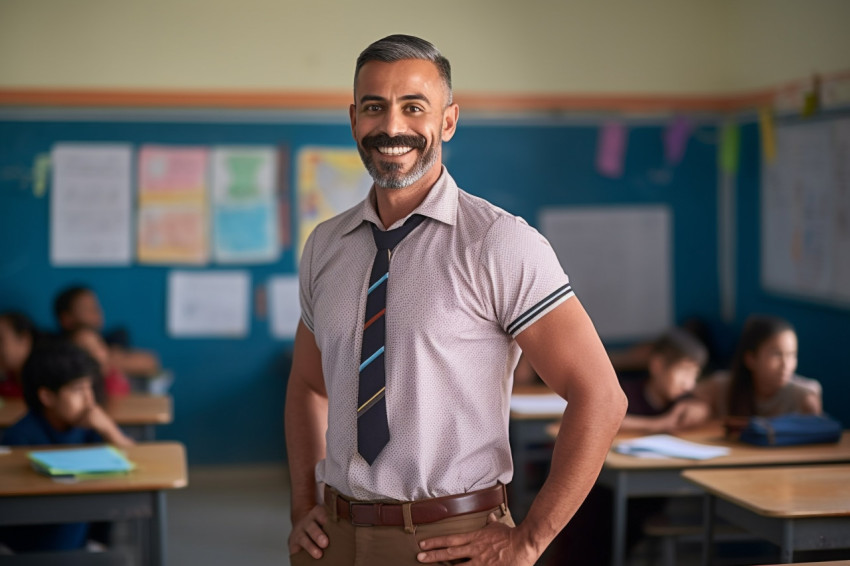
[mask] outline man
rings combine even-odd
[[[292,532],[288,544],[293,564],[411,564],[465,561],[472,565],[532,565],[573,514],[593,484],[626,408],[625,400],[604,349],[547,241],[520,219],[459,189],[441,163],[441,144],[453,138],[459,112],[452,99],[449,63],[428,41],[396,34],[373,43],[358,57],[350,116],[353,136],[374,184],[366,201],[316,228],[306,243],[300,267],[302,309],[286,401],[286,433],[292,483]],[[554,452],[550,475],[521,525],[513,525],[503,494],[512,474],[508,430],[510,378],[521,348],[543,381],[569,401]],[[316,505],[317,486],[323,486],[324,503]]]

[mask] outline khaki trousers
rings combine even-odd
[[[416,557],[420,550],[418,545],[420,541],[437,536],[470,532],[483,528],[490,513],[495,513],[501,523],[514,527],[510,512],[505,510],[501,506],[487,511],[463,515],[446,519],[435,523],[416,525],[413,533],[406,532],[403,526],[395,527],[356,527],[344,519],[333,520],[329,510],[329,521],[324,527],[329,539],[329,545],[323,552],[323,558],[316,560],[303,550],[290,557],[292,566],[422,566]],[[446,562],[442,564],[452,564],[455,562]]]

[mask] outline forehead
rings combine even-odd
[[[417,59],[407,59],[390,63],[378,61],[370,61],[360,68],[355,84],[354,93],[356,101],[365,96],[376,96],[381,98],[390,99],[394,97],[418,94],[423,94],[430,99],[436,96],[445,96],[446,87],[435,64],[429,61]]]
[[[764,342],[763,346],[769,347],[773,349],[796,349],[797,345],[797,338],[795,333],[790,330],[784,330]]]

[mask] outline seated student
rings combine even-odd
[[[673,329],[654,341],[648,355],[648,370],[646,378],[623,381],[621,385],[629,401],[628,411],[619,430],[652,433],[671,432],[701,424],[710,417],[710,410],[706,403],[693,398],[691,394],[701,370],[708,356],[706,348],[696,337],[683,329]]]
[[[22,369],[28,357],[39,334],[33,322],[23,313],[11,311],[0,314],[0,397],[23,397],[23,391],[20,378]]]
[[[619,430],[652,433],[671,432],[704,423],[710,412],[706,404],[689,396],[708,355],[707,350],[700,340],[684,329],[673,329],[652,342],[647,353],[648,374],[642,379],[634,378],[620,382],[629,402],[628,411]],[[609,535],[613,527],[613,494],[608,488],[596,485],[566,527],[558,537],[551,564],[584,566],[609,563],[611,558]],[[629,500],[627,518],[627,550],[633,548],[642,535],[643,523],[648,517],[661,511],[666,503],[666,498],[643,498]]]
[[[22,378],[24,397],[29,410],[21,420],[5,431],[1,444],[16,446],[32,446],[99,443],[106,442],[122,447],[130,446],[134,442],[124,435],[115,423],[94,400],[92,375],[97,371],[96,363],[83,350],[65,341],[51,341],[32,352],[23,369]],[[0,532],[0,541],[15,552],[81,549],[86,543],[88,525],[83,523],[2,528]]]
[[[67,338],[72,342],[87,352],[98,364],[103,378],[106,396],[111,397],[126,395],[130,393],[131,387],[128,379],[120,369],[112,365],[108,347],[99,333],[95,330],[86,326],[81,326],[67,334]]]
[[[697,385],[693,395],[709,404],[715,417],[776,416],[789,413],[818,414],[822,412],[821,386],[817,381],[796,375],[798,344],[797,336],[793,327],[788,321],[777,317],[754,315],[745,321],[730,371],[714,374]]]
[[[72,286],[61,291],[54,300],[54,313],[61,330],[66,333],[72,331],[81,326],[87,326],[99,332],[103,332],[104,322],[103,312],[97,297],[93,290],[84,286]],[[126,330],[120,329],[103,335],[109,347],[110,364],[128,375],[156,375],[160,370],[159,358],[153,352],[131,348]]]

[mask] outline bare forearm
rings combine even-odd
[[[316,503],[316,489],[315,466],[325,455],[325,435],[327,419],[327,398],[303,385],[291,380],[287,392],[285,415],[285,423],[287,454],[290,472],[292,496],[291,512],[293,520],[307,513]]]
[[[549,476],[534,501],[526,518],[519,527],[539,554],[542,552],[574,515],[595,482],[612,441],[618,429],[626,407],[622,394],[612,390],[611,398],[590,403],[572,402],[563,415],[560,431],[555,444]]]
[[[157,374],[160,370],[160,364],[158,356],[152,352],[144,350],[127,350],[119,348],[113,348],[110,352],[110,362],[125,373],[130,375],[147,376],[152,376]]]

